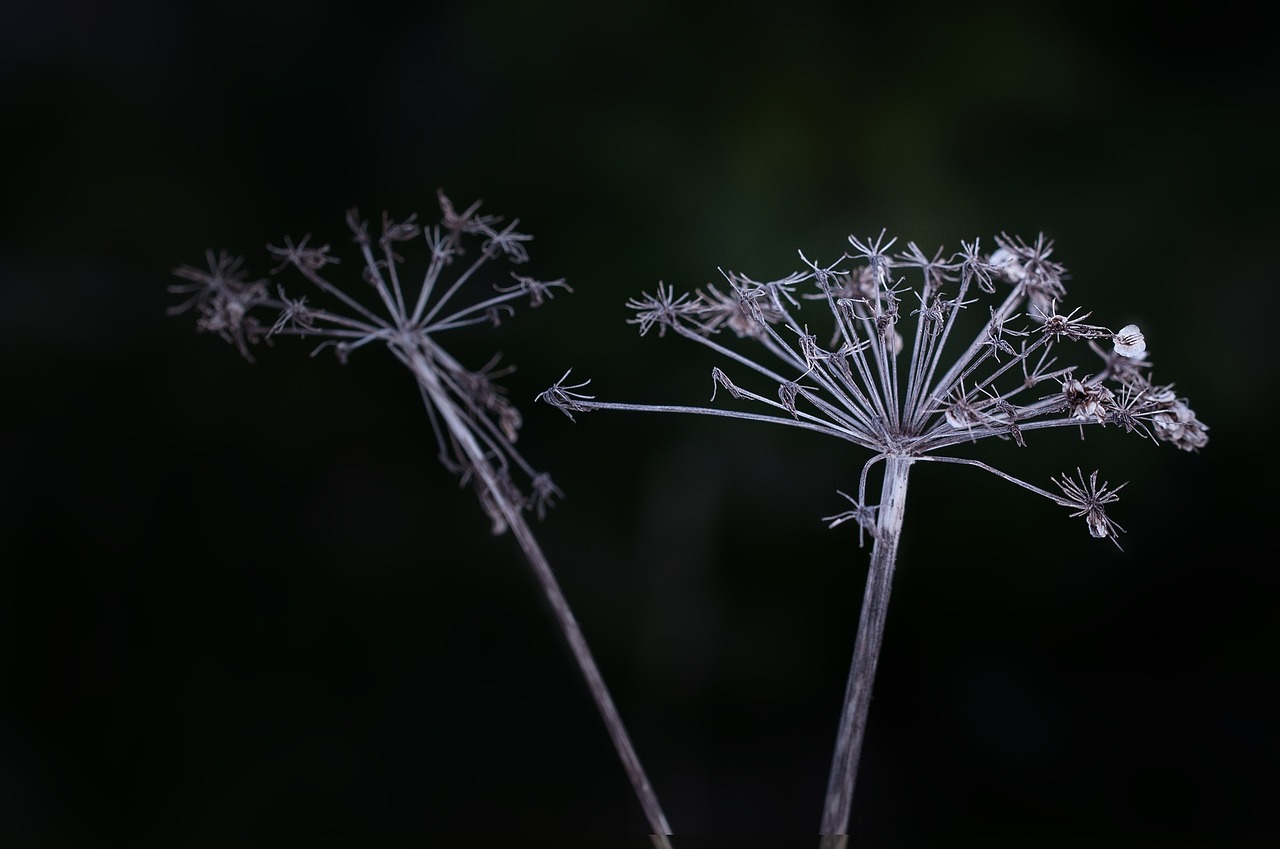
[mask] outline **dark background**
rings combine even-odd
[[[575,293],[448,342],[473,367],[499,350],[520,368],[502,381],[526,417],[520,444],[568,495],[538,530],[678,834],[810,846],[816,829],[867,558],[851,528],[824,529],[866,456],[804,433],[729,421],[598,413],[570,421],[532,398],[572,366],[602,399],[700,403],[715,361],[677,339],[637,336],[623,302],[663,280],[685,290],[716,281],[721,266],[767,280],[884,228],[927,249],[1004,232],[1055,238],[1073,298],[1105,325],[1142,324],[1160,380],[1174,382],[1211,429],[1208,449],[1192,455],[1109,430],[1039,435],[1023,453],[1007,445],[976,445],[972,454],[1039,481],[1081,464],[1128,486],[1111,514],[1127,531],[1121,553],[1053,505],[968,468],[924,465],[916,471],[852,825],[863,846],[986,841],[1240,845],[1273,831],[1277,742],[1274,404],[1275,62],[1267,24],[1229,4],[1037,3],[905,4],[455,3],[109,3],[9,0],[0,14],[0,107],[4,164],[0,322],[5,403],[0,518],[0,841],[8,845],[207,846],[333,835],[389,847],[484,833],[618,843],[646,826],[562,641],[512,540],[491,537],[478,505],[440,466],[415,386],[387,355],[367,350],[345,367],[286,340],[248,362],[167,309],[171,268],[225,247],[265,274],[264,243],[311,231],[346,256],[345,209],[436,216],[435,189],[520,222],[534,236],[530,274],[568,280]]]

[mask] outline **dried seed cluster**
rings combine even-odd
[[[1208,430],[1172,386],[1153,381],[1143,332],[1131,323],[1115,331],[1089,321],[1092,313],[1060,307],[1066,295],[1066,269],[1052,258],[1053,244],[1042,235],[1032,242],[1000,234],[994,251],[984,256],[977,240],[950,256],[925,254],[913,242],[897,254],[883,232],[876,239],[849,238],[852,249],[825,266],[800,255],[804,268],[775,281],[758,281],[739,273],[722,271],[726,289],[712,285],[681,295],[666,284],[627,302],[640,333],[676,334],[721,353],[730,365],[712,369],[713,388],[747,403],[740,408],[623,404],[600,401],[581,391],[588,383],[565,384],[568,375],[538,397],[568,414],[603,409],[700,413],[774,422],[821,432],[870,449],[873,463],[888,456],[982,464],[936,453],[990,436],[1026,446],[1028,432],[1047,427],[1111,425],[1189,451],[1205,446]],[[1091,532],[1115,540],[1118,526],[1106,519],[1102,506],[1115,500],[1116,491],[1064,477],[1057,482],[1061,496],[1008,478],[1086,516]],[[873,510],[865,505],[865,472],[854,510],[827,519],[833,526],[855,516],[865,529]],[[830,331],[821,340],[800,315],[815,302]],[[747,373],[773,389],[748,389],[729,369]],[[962,315],[984,299],[989,302],[980,321],[961,321]],[[1065,356],[1082,352],[1094,359],[1092,368],[1065,362]],[[913,288],[899,272],[917,278]]]
[[[171,285],[169,291],[184,298],[169,313],[196,312],[198,331],[217,333],[252,361],[251,346],[285,335],[321,339],[312,355],[329,348],[343,361],[369,344],[382,344],[414,373],[431,419],[442,462],[465,482],[472,482],[497,534],[509,528],[508,508],[531,510],[541,518],[560,493],[547,474],[535,471],[514,448],[523,419],[493,380],[510,369],[496,370],[496,358],[477,371],[461,365],[436,339],[442,332],[477,324],[499,325],[521,298],[536,308],[560,290],[571,291],[563,280],[545,282],[513,271],[489,288],[465,287],[492,263],[519,266],[528,260],[526,244],[532,237],[517,231],[518,220],[504,225],[499,217],[480,213],[478,202],[459,213],[443,192],[437,194],[442,216],[435,226],[421,227],[414,216],[400,222],[383,215],[379,236],[371,236],[368,223],[353,208],[346,220],[362,262],[360,286],[346,289],[328,279],[329,267],[340,263],[327,244],[312,247],[309,235],[296,242],[288,237],[266,248],[276,262],[272,276],[291,269],[312,285],[328,305],[314,306],[306,296],[292,297],[282,285],[247,277],[240,257],[209,251],[206,269],[183,265],[173,273],[184,282]],[[404,259],[397,251],[411,242],[424,242],[430,254],[426,272],[416,286],[402,278]]]

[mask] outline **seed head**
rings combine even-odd
[[[1058,478],[1054,479],[1054,483],[1061,489],[1065,498],[1064,504],[1074,510],[1072,517],[1085,517],[1091,536],[1098,538],[1110,538],[1119,548],[1118,535],[1123,529],[1106,515],[1105,506],[1118,500],[1118,492],[1128,483],[1112,488],[1105,482],[1099,485],[1097,481],[1098,471],[1093,471],[1086,483],[1081,470],[1077,467],[1077,477],[1073,479],[1065,474]]]
[[[292,297],[280,283],[272,296],[265,282],[245,276],[242,258],[208,252],[206,269],[183,265],[173,271],[182,282],[171,285],[169,291],[185,298],[168,313],[196,312],[198,330],[216,332],[252,361],[250,348],[260,340],[288,336],[320,339],[312,354],[331,348],[342,362],[371,343],[384,347],[412,371],[426,406],[443,464],[465,483],[473,483],[497,534],[509,527],[508,512],[532,509],[540,517],[561,493],[545,474],[534,471],[515,448],[522,417],[493,380],[511,369],[496,370],[497,357],[476,371],[461,365],[437,340],[443,332],[482,323],[498,324],[521,299],[536,308],[560,290],[571,291],[563,280],[545,282],[511,270],[506,281],[479,288],[479,279],[497,264],[521,265],[528,260],[526,244],[531,237],[516,231],[516,220],[504,226],[498,216],[480,215],[478,202],[459,213],[442,191],[437,196],[443,217],[438,224],[424,228],[413,214],[400,222],[383,213],[379,236],[371,238],[369,223],[353,208],[346,219],[361,261],[360,285],[345,287],[329,280],[328,267],[340,263],[327,244],[312,246],[310,235],[266,247],[275,264],[272,275],[293,271],[314,288],[326,305],[315,305],[305,296]],[[411,285],[403,278],[405,258],[398,252],[422,240],[429,253],[419,284]],[[471,263],[454,265],[478,243]]]
[[[1146,351],[1145,337],[1136,324],[1129,324],[1117,331],[1113,336],[1114,350],[1118,355],[1128,358],[1138,357]]]
[[[869,450],[872,464],[888,456],[965,463],[996,471],[976,459],[943,456],[945,450],[993,437],[1021,448],[1033,443],[1036,431],[1054,427],[1118,426],[1118,430],[1196,450],[1207,444],[1207,429],[1172,388],[1153,385],[1143,332],[1130,323],[1116,331],[1092,321],[1090,310],[1065,306],[1067,271],[1052,257],[1053,243],[1042,234],[1031,242],[1000,233],[993,253],[981,254],[977,238],[949,256],[941,248],[929,255],[913,243],[895,255],[889,251],[896,241],[882,232],[875,239],[848,238],[854,250],[822,263],[801,253],[802,269],[772,282],[758,282],[741,273],[720,270],[729,285],[728,294],[711,285],[680,296],[668,283],[627,303],[642,334],[654,326],[716,351],[727,361],[712,371],[713,387],[726,388],[729,406],[642,405],[601,401],[558,383],[538,397],[567,413],[601,409],[695,413],[768,422],[822,433]],[[1101,510],[1118,489],[1065,479],[1057,482],[1088,519],[1091,534],[1113,538],[1118,527]],[[997,472],[1021,486],[1061,503],[1057,495]],[[901,305],[908,297],[919,306],[908,313]]]

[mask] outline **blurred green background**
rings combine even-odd
[[[1054,506],[971,469],[926,465],[916,472],[852,824],[863,845],[988,841],[1233,844],[1273,830],[1277,622],[1273,417],[1277,364],[1266,299],[1274,284],[1276,63],[1264,20],[1230,3],[914,3],[226,2],[218,4],[10,0],[0,12],[0,113],[5,116],[0,328],[8,408],[0,501],[0,839],[10,845],[206,846],[326,834],[407,847],[440,835],[533,835],[605,845],[646,830],[621,768],[514,542],[492,537],[472,496],[441,468],[415,386],[391,358],[369,350],[345,366],[284,340],[249,363],[166,310],[171,268],[225,247],[266,273],[265,242],[310,232],[348,257],[344,210],[435,217],[435,190],[520,222],[533,236],[529,274],[568,280],[575,293],[448,342],[475,368],[499,351],[519,369],[502,381],[524,414],[523,449],[567,494],[538,530],[674,826],[686,845],[809,845],[816,830],[867,559],[850,527],[825,530],[866,456],[807,434],[726,421],[597,413],[571,421],[531,399],[572,366],[602,399],[696,404],[709,396],[712,359],[676,338],[638,337],[623,302],[663,281],[685,290],[718,281],[720,266],[769,280],[884,229],[927,250],[997,233],[1048,234],[1071,273],[1070,296],[1104,325],[1142,325],[1161,381],[1174,382],[1211,429],[1208,449],[1193,456],[1108,429],[1037,436],[1027,450],[981,444],[973,455],[1040,481],[1080,464],[1128,487],[1111,515],[1128,530],[1120,553]]]

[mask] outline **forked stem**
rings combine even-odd
[[[848,830],[855,783],[877,664],[883,637],[892,580],[904,517],[909,471],[914,458],[890,454],[884,461],[884,477],[873,546],[860,615],[852,662],[836,739],[820,832],[820,849],[844,849],[848,841]]]

